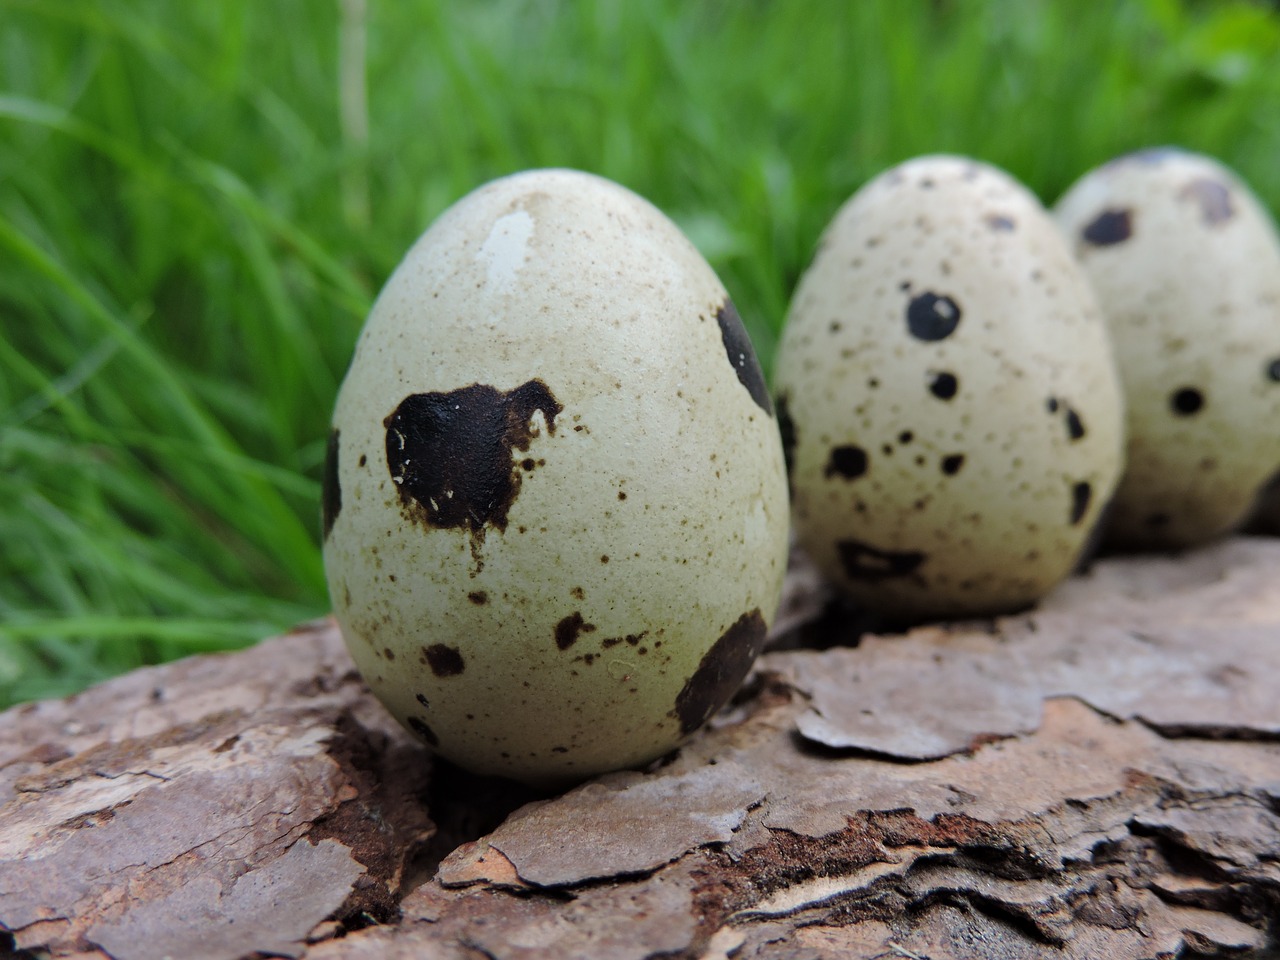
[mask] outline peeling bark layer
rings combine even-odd
[[[202,657],[133,673],[68,699],[21,706],[0,715],[0,949],[55,956],[229,960],[261,954],[314,958],[931,958],[1267,956],[1280,937],[1280,541],[1238,538],[1182,557],[1104,560],[1025,616],[873,636],[796,561],[772,647],[734,703],[680,751],[649,770],[611,774],[551,797],[434,762],[369,696],[330,622],[311,624],[238,654]]]

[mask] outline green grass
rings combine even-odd
[[[388,2],[290,1],[0,0],[0,703],[68,692],[138,664],[247,643],[327,610],[318,543],[318,474],[332,401],[371,298],[409,244],[448,204],[487,179],[528,167],[561,165],[601,172],[653,200],[685,228],[729,286],[767,364],[793,287],[826,220],[854,189],[884,167],[922,152],[964,152],[1003,166],[1051,201],[1086,168],[1133,147],[1175,142],[1222,157],[1250,182],[1274,212],[1280,205],[1280,16],[1270,7],[1242,2],[967,0],[514,2]]]

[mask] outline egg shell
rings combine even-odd
[[[1266,210],[1233,173],[1214,159],[1173,148],[1159,148],[1128,155],[1088,172],[1059,200],[1054,213],[1093,283],[1111,331],[1127,400],[1128,418],[1128,462],[1108,525],[1107,538],[1118,546],[1148,548],[1191,546],[1233,529],[1245,518],[1260,488],[1280,466],[1280,256],[1280,239]]]
[[[929,156],[906,162],[871,181],[837,211],[797,289],[778,351],[776,387],[793,488],[793,516],[799,540],[825,574],[865,606],[905,620],[987,614],[1022,608],[1045,593],[1072,569],[1117,480],[1121,458],[1122,401],[1103,323],[1087,282],[1047,213],[1033,195],[1002,171],[963,157]]]
[[[357,666],[389,711],[438,753],[472,771],[552,784],[643,763],[671,750],[728,700],[747,673],[776,611],[786,564],[787,512],[785,471],[776,419],[751,343],[721,282],[676,226],[649,203],[614,183],[586,173],[543,169],[495,180],[457,202],[417,241],[387,283],[369,316],[336,403],[326,476],[324,558],[336,616]]]

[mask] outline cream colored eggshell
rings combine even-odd
[[[787,502],[780,436],[757,366],[722,284],[677,227],[646,201],[600,177],[547,169],[511,176],[482,187],[455,204],[415,244],[383,289],[361,335],[334,413],[325,563],[337,618],[359,669],[391,712],[444,756],[474,771],[552,783],[645,762],[669,750],[731,694],[758,650],[777,607],[786,560]],[[453,469],[439,447],[413,467],[402,461],[428,449],[406,438],[425,407],[390,421],[408,396],[430,394],[432,415],[462,418],[425,436],[448,435],[464,472],[477,473],[462,447],[498,424],[526,442],[500,454],[518,480],[503,524],[488,493],[472,491],[467,480],[425,491],[410,470]],[[467,510],[489,518],[477,527],[445,523],[465,491]],[[416,483],[420,501],[401,494]],[[716,316],[726,317],[730,346]]]
[[[1280,466],[1280,269],[1280,239],[1265,209],[1231,171],[1208,157],[1168,148],[1127,155],[1087,173],[1059,200],[1055,215],[1092,281],[1111,330],[1128,404],[1128,463],[1108,526],[1108,538],[1122,545],[1148,547],[1191,546],[1234,528],[1244,519],[1260,487]]]
[[[1121,452],[1121,397],[1102,321],[1084,276],[1038,200],[1000,170],[960,157],[930,155],[885,172],[856,193],[836,214],[797,290],[779,348],[776,375],[780,417],[790,450],[794,522],[801,542],[827,576],[868,607],[907,618],[960,616],[1014,610],[1042,596],[1071,570],[1118,477]],[[912,334],[912,316],[925,338]]]

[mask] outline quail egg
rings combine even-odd
[[[822,571],[858,602],[889,617],[913,620],[999,613],[1026,607],[1072,570],[1117,481],[1122,455],[1122,400],[1104,325],[1084,275],[1038,199],[1004,172],[965,157],[927,156],[897,166],[866,184],[837,212],[795,294],[779,348],[776,375],[778,403],[793,490],[793,514],[798,540]]]
[[[1192,546],[1235,528],[1247,516],[1260,489],[1280,466],[1280,255],[1280,239],[1266,210],[1232,171],[1210,158],[1173,148],[1157,148],[1121,157],[1086,174],[1059,200],[1054,213],[1092,282],[1111,331],[1127,401],[1128,461],[1107,526],[1106,539],[1118,547],[1159,548]]]
[[[600,177],[568,170],[541,170],[498,179],[456,202],[413,246],[375,301],[337,399],[329,443],[323,511],[325,566],[335,614],[356,664],[383,704],[433,751],[473,771],[549,785],[646,762],[671,750],[729,700],[759,652],[778,604],[788,548],[786,484],[779,430],[759,364],[735,307],[712,270],[674,224],[642,198]]]

